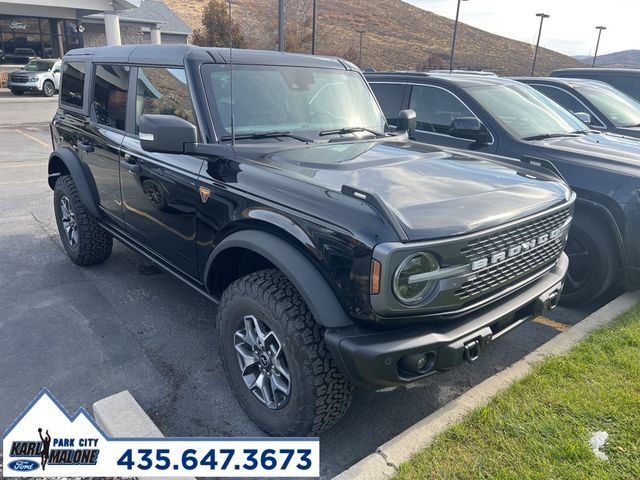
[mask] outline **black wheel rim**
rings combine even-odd
[[[574,237],[570,236],[565,248],[565,252],[569,258],[569,268],[566,276],[564,289],[565,293],[572,293],[577,291],[584,287],[588,282],[593,270],[591,258],[591,253],[585,243]]]
[[[78,228],[76,218],[70,202],[67,196],[62,196],[59,203],[61,216],[61,221],[63,229],[66,235],[67,242],[73,249],[78,245]]]
[[[246,315],[239,329],[234,334],[234,345],[242,379],[246,386],[263,405],[270,409],[275,410],[283,408],[289,400],[291,389],[291,380],[288,365],[283,348],[283,344],[274,331],[253,315]]]

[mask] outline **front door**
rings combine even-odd
[[[417,120],[417,128],[414,137],[417,141],[430,144],[446,146],[461,149],[471,149],[488,153],[494,153],[497,146],[495,140],[486,144],[479,144],[473,140],[451,136],[450,132],[453,121],[457,118],[464,118],[477,117],[458,97],[448,90],[442,87],[422,85],[413,85],[410,96],[409,107],[416,112]]]
[[[146,152],[141,148],[138,133],[139,118],[144,114],[159,114],[176,115],[195,124],[194,116],[184,70],[179,68],[149,67],[139,67],[135,94],[130,97],[135,99],[135,124],[123,141],[121,153],[120,174],[125,228],[132,237],[150,249],[164,260],[191,277],[197,277],[196,246],[196,208],[201,200],[198,190],[197,179],[203,163],[202,159],[188,155],[163,154]]]

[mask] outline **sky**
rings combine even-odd
[[[640,0],[468,0],[461,3],[460,14],[460,21],[496,34],[535,44],[538,32],[540,19],[534,15],[542,12],[552,16],[544,21],[540,45],[570,55],[592,55],[595,49],[598,31],[594,28],[598,25],[606,26],[607,30],[603,31],[598,55],[631,49],[640,49],[640,37],[637,33],[637,27],[640,16]],[[440,15],[455,19],[457,0],[404,0],[411,4]]]

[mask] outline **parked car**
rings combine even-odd
[[[215,316],[220,352],[229,382],[243,408],[261,428],[273,435],[317,434],[337,421],[350,406],[354,384],[377,388],[402,385],[477,359],[487,345],[557,302],[569,260],[563,253],[575,197],[567,185],[546,169],[413,143],[406,133],[415,127],[415,118],[405,111],[393,134],[359,69],[336,58],[238,50],[233,52],[233,76],[229,50],[181,45],[134,45],[73,50],[64,57],[59,108],[51,124],[54,151],[48,165],[57,225],[65,251],[79,266],[102,262],[110,256],[115,237],[219,304]]]
[[[8,87],[14,95],[21,95],[26,92],[31,92],[40,93],[47,97],[51,97],[59,90],[61,74],[61,60],[30,60],[22,69],[18,71],[11,72],[9,76]]]
[[[395,123],[400,110],[410,108],[417,113],[418,128],[414,134],[417,141],[476,152],[487,152],[544,164],[559,171],[578,195],[575,218],[566,251],[571,260],[563,295],[565,303],[580,304],[600,297],[616,284],[623,283],[629,288],[640,285],[640,160],[640,143],[635,140],[593,132],[572,114],[531,87],[509,79],[472,76],[433,75],[414,73],[374,73],[366,75],[389,121]]]
[[[9,64],[22,65],[27,63],[32,60],[40,58],[33,49],[29,48],[15,48],[13,52],[5,54],[5,63]]]
[[[554,77],[571,78],[579,78],[596,80],[604,82],[625,93],[640,102],[640,69],[618,68],[571,68],[569,69],[562,69],[551,72],[550,76]]]
[[[574,114],[590,127],[604,132],[617,134],[640,139],[640,103],[622,92],[603,82],[593,80],[533,77],[514,79],[529,85],[553,100]]]

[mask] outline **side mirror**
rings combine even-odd
[[[585,112],[573,112],[574,116],[576,117],[584,123],[588,125],[591,123],[591,115]]]
[[[479,119],[475,117],[460,117],[454,119],[450,127],[449,134],[452,136],[472,140],[478,143],[489,143],[491,140],[491,135]]]
[[[410,109],[406,109],[399,112],[398,116],[397,125],[397,131],[406,131],[410,137],[415,131],[417,127],[417,119],[416,112]]]
[[[146,114],[140,118],[139,133],[140,143],[143,150],[150,152],[183,154],[185,151],[185,144],[190,144],[197,143],[197,131],[195,126],[191,123],[174,115]]]

